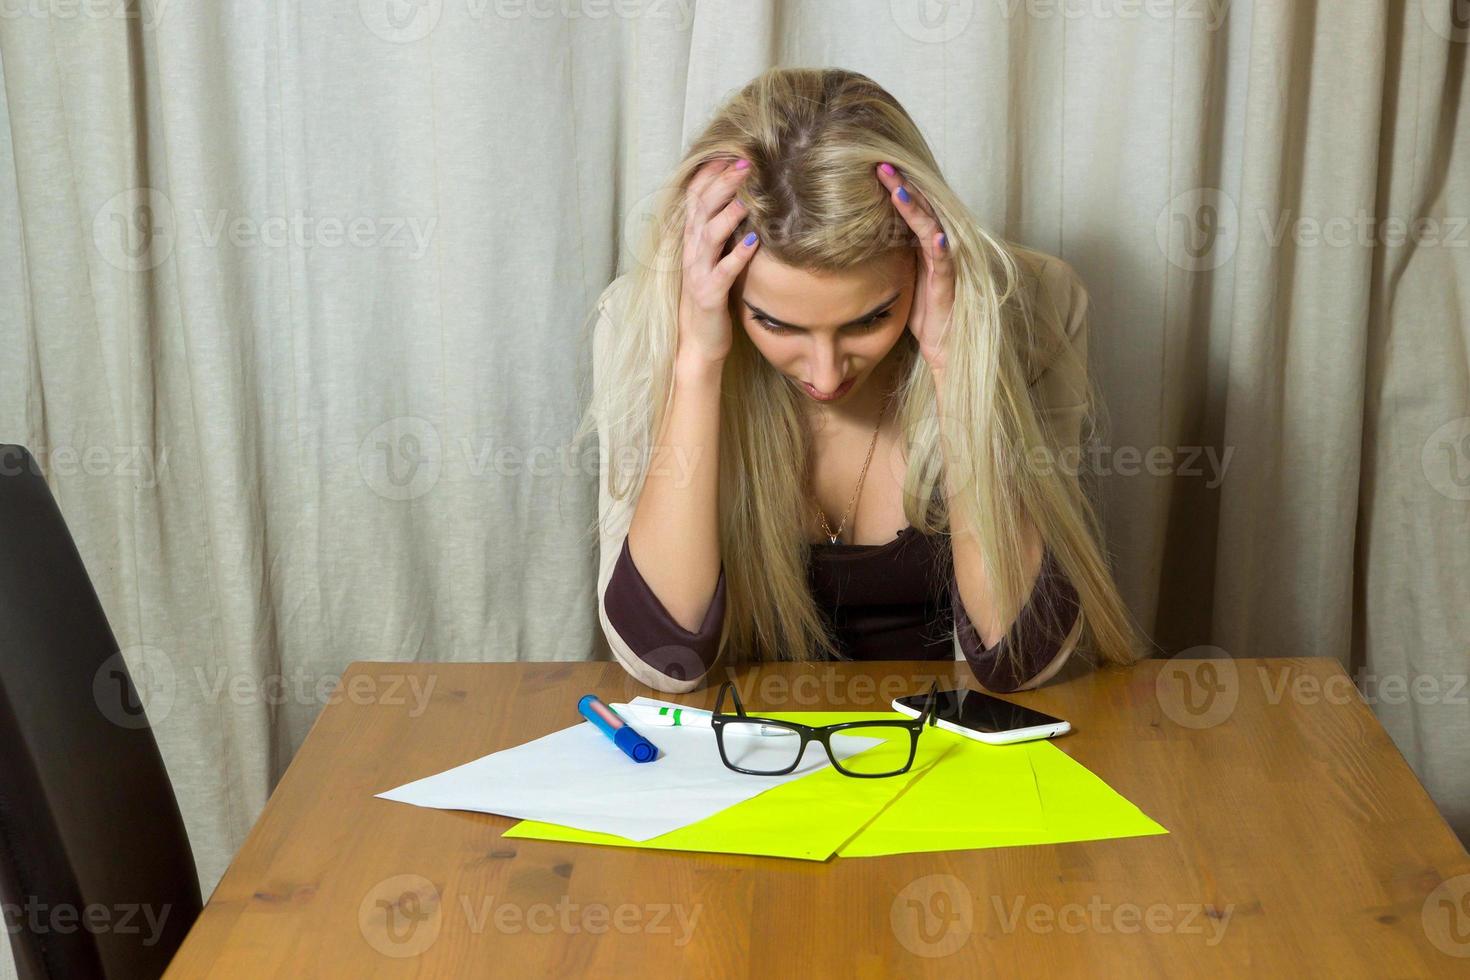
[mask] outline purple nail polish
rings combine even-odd
[[[947,249],[947,237],[943,232],[939,237],[939,246],[944,249]]]
[[[747,234],[742,241],[742,244],[746,246],[750,246],[756,241],[757,237],[756,233],[752,231]]]
[[[900,187],[898,191],[898,196],[900,200],[906,203],[910,202],[910,196],[905,187]]]

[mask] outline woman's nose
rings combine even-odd
[[[829,348],[819,347],[813,356],[813,376],[811,382],[822,393],[831,393],[841,384],[844,379],[840,356],[835,347]]]

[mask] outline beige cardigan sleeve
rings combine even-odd
[[[618,448],[612,446],[607,420],[599,415],[597,422],[599,444],[598,487],[599,554],[597,591],[600,624],[612,653],[632,678],[658,691],[668,693],[685,693],[701,686],[713,665],[711,661],[723,627],[724,577],[722,568],[714,601],[700,633],[687,632],[669,615],[638,573],[625,546],[638,494],[614,501],[609,488],[610,466],[632,464]],[[618,295],[626,280],[620,276],[600,295],[593,337],[593,388],[606,381],[602,371],[611,343],[611,332],[617,328]]]

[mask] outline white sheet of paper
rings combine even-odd
[[[701,820],[775,786],[805,776],[831,764],[820,745],[809,744],[797,769],[780,777],[747,775],[728,769],[721,760],[711,729],[642,727],[638,731],[660,750],[654,762],[635,763],[592,723],[585,722],[375,795],[379,798],[430,808],[467,810],[541,821],[643,841]],[[761,753],[790,751],[773,744],[785,738],[750,737],[741,762],[754,769]],[[854,736],[834,738],[834,750],[842,760],[878,743],[878,739]],[[629,703],[669,704],[641,697]]]

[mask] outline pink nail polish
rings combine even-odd
[[[880,169],[887,175],[893,175],[895,171],[891,164],[885,162],[880,165]]]
[[[735,163],[735,169],[742,170],[749,167],[749,161],[742,158]]]

